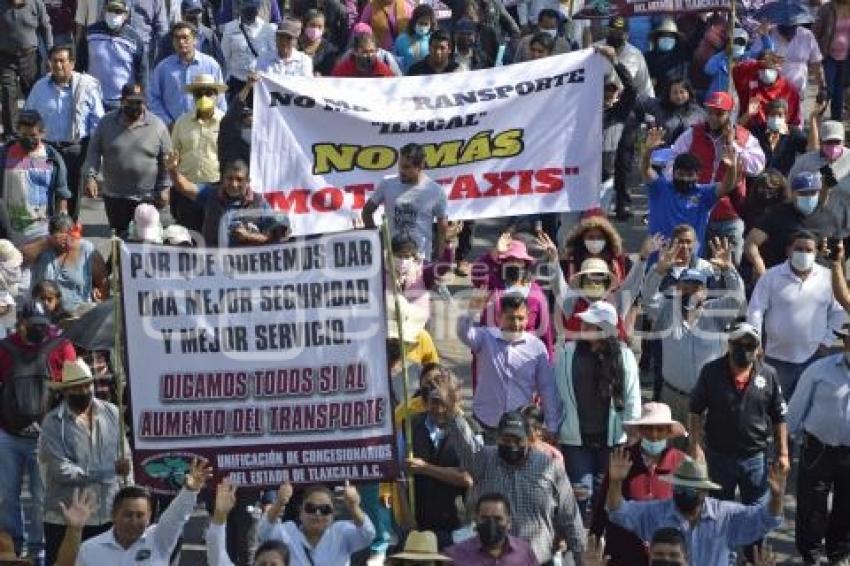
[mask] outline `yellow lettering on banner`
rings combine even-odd
[[[523,129],[511,129],[496,133],[491,130],[478,132],[467,140],[451,140],[439,143],[421,144],[425,152],[426,167],[430,170],[483,161],[493,158],[505,158],[519,155],[524,150]],[[314,175],[351,171],[356,168],[369,171],[378,171],[391,169],[397,163],[398,153],[395,148],[383,145],[361,146],[345,144],[320,143],[313,146]]]

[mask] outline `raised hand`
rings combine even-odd
[[[513,238],[511,232],[503,232],[499,237],[497,241],[495,246],[496,252],[500,254],[507,252],[512,242]]]
[[[645,238],[641,245],[639,252],[640,258],[645,261],[650,255],[661,250],[665,244],[665,238],[660,234],[655,234]]]
[[[349,510],[351,510],[359,508],[361,499],[358,490],[346,480],[343,490],[342,497],[345,504]]]
[[[661,272],[666,273],[676,262],[676,260],[682,249],[682,245],[678,241],[674,240],[660,250],[659,259],[657,263],[657,269]]]
[[[542,231],[537,233],[536,240],[537,245],[542,248],[546,257],[547,261],[553,262],[557,260],[558,254],[558,250],[556,245],[552,240],[549,235]]]
[[[733,145],[727,144],[723,149],[722,156],[722,160],[724,164],[728,167],[736,166],[738,161],[738,154],[736,150]]]
[[[179,168],[180,162],[180,155],[178,151],[174,150],[166,153],[163,157],[163,164],[166,170],[175,170]]]
[[[197,458],[192,461],[188,472],[185,477],[184,483],[184,487],[191,491],[198,491],[203,488],[206,482],[212,475],[212,468],[206,459],[201,458]]]
[[[215,523],[221,524],[225,523],[229,514],[236,504],[236,486],[232,484],[228,478],[225,478],[216,488],[215,506],[214,510],[213,519]]]
[[[631,458],[625,448],[621,447],[618,447],[613,449],[610,456],[609,469],[609,478],[610,480],[622,482],[627,476],[632,464]]]
[[[648,129],[645,145],[649,151],[653,150],[664,145],[664,141],[665,129],[658,127]]]
[[[279,487],[278,492],[278,501],[284,506],[288,504],[292,497],[293,493],[293,485],[289,482],[285,482]]]
[[[770,489],[773,494],[781,497],[785,492],[788,469],[779,462],[774,462],[770,467],[768,480]]]
[[[79,529],[83,528],[90,517],[96,509],[96,496],[92,491],[75,488],[73,492],[71,500],[67,506],[61,500],[59,503],[60,510],[64,519],[66,526]]]
[[[721,271],[729,270],[734,267],[732,256],[732,249],[727,237],[720,238],[715,237],[710,240],[709,244],[712,252],[712,257],[709,262],[717,269]]]

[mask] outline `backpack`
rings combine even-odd
[[[24,350],[7,339],[0,341],[0,347],[8,353],[12,362],[12,367],[9,375],[5,381],[0,396],[0,406],[7,431],[13,434],[30,436],[38,433],[37,427],[50,408],[51,393],[48,387],[50,380],[48,361],[49,356],[64,339],[60,337],[54,337],[45,342],[35,353]]]

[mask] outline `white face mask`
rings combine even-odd
[[[740,58],[744,55],[746,48],[746,46],[740,45],[733,45],[732,50],[732,54],[735,59],[739,59]]]
[[[548,35],[552,38],[555,39],[557,36],[558,30],[556,29],[541,29],[540,31]]]
[[[108,12],[104,16],[104,21],[109,29],[114,30],[119,29],[123,25],[126,18],[125,14],[120,14]]]
[[[815,253],[809,252],[793,251],[790,262],[792,267],[797,271],[802,272],[806,272],[811,271],[815,263]]]
[[[416,265],[416,259],[412,257],[408,257],[404,258],[395,258],[394,262],[398,273],[403,276],[409,274],[415,269]]]
[[[775,69],[769,69],[765,68],[760,70],[758,74],[761,82],[768,85],[772,85],[776,81],[778,77],[778,71]]]
[[[766,128],[774,132],[784,132],[786,124],[784,117],[773,115],[775,116],[769,116],[766,121]]]
[[[528,285],[513,285],[506,288],[504,292],[505,295],[509,294],[523,296],[521,297],[527,298],[529,294],[530,290],[530,284]]]
[[[585,239],[584,242],[585,247],[589,253],[594,254],[599,254],[605,249],[606,245],[606,240],[602,239]]]
[[[676,42],[675,38],[669,37],[662,37],[657,40],[657,45],[660,51],[664,52],[668,52],[674,49]]]

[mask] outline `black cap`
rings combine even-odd
[[[608,26],[609,30],[619,31],[624,33],[629,31],[629,24],[627,19],[622,16],[613,16],[609,19]]]
[[[517,411],[510,411],[503,414],[499,421],[498,428],[499,434],[511,435],[526,440],[529,436],[529,428],[527,420],[523,417],[521,413]]]
[[[49,312],[43,302],[36,300],[31,300],[24,304],[18,312],[18,315],[21,320],[34,325],[50,323]]]

